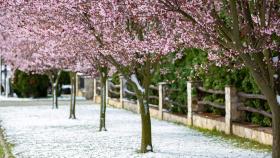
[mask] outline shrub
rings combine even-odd
[[[47,91],[49,84],[49,80],[47,76],[46,75],[28,74],[24,72],[17,70],[16,70],[13,81],[12,86],[12,87],[14,91],[17,95],[19,97],[31,97],[35,98],[42,97],[46,97],[47,95]]]
[[[231,85],[236,87],[240,91],[248,93],[253,93],[257,94],[261,92],[258,87],[249,73],[248,69],[243,69],[231,68],[224,66],[218,67],[212,64],[207,59],[207,54],[201,50],[195,49],[186,49],[180,59],[174,61],[176,53],[171,54],[170,56],[163,59],[161,64],[160,69],[157,73],[154,79],[154,84],[164,81],[168,83],[170,88],[179,90],[170,94],[169,97],[173,100],[185,106],[181,107],[175,106],[167,107],[170,111],[178,113],[186,113],[187,96],[186,95],[186,80],[200,80],[203,84],[203,86],[210,89],[223,90],[226,85]],[[247,121],[264,126],[271,126],[271,119],[258,114],[247,113]],[[264,110],[270,112],[268,104],[264,101],[258,100],[247,100],[244,105]],[[220,104],[224,104],[224,97],[216,95],[205,94],[207,95],[202,99],[207,100]],[[207,112],[216,113],[214,114],[224,115],[223,111],[216,108],[208,107]]]

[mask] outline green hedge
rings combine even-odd
[[[255,83],[248,70],[244,68],[236,69],[238,68],[230,68],[226,66],[218,67],[213,64],[207,60],[207,54],[197,49],[188,49],[183,52],[183,55],[180,59],[174,60],[176,53],[174,53],[167,57],[162,60],[161,67],[154,79],[154,84],[159,82],[164,81],[169,83],[169,88],[174,88],[180,91],[171,93],[169,97],[173,100],[182,104],[183,105],[187,105],[186,88],[186,81],[191,80],[200,80],[203,84],[204,87],[219,90],[224,90],[225,85],[231,85],[236,87],[240,91],[251,93],[255,93],[257,94],[261,92],[258,87]],[[246,113],[247,121],[264,126],[271,126],[271,119],[258,114]],[[246,106],[250,106],[255,108],[259,108],[270,112],[270,108],[266,102],[261,100],[247,100],[245,103]],[[210,95],[208,94],[202,99],[212,101],[218,103],[224,103],[224,97],[217,95]],[[170,111],[177,113],[183,113],[183,114],[187,112],[185,107],[180,107],[174,106],[172,107],[168,107]],[[209,107],[207,112],[223,115],[225,114],[220,110],[215,108]]]
[[[42,97],[47,97],[47,90],[49,86],[49,80],[47,76],[45,75],[40,75],[28,74],[24,72],[17,70],[16,71],[14,75],[14,79],[12,85],[12,87],[14,91],[17,95],[19,97],[31,97],[35,98]]]

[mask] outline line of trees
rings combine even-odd
[[[198,48],[207,52],[209,59],[215,61],[217,65],[228,64],[235,66],[245,66],[250,72],[262,92],[266,96],[273,115],[273,158],[280,158],[280,117],[279,94],[279,58],[280,12],[278,0],[267,1],[263,0],[251,1],[228,0],[224,1],[211,1],[197,0],[193,1],[177,0],[151,0],[147,1],[139,0],[107,1],[109,0],[89,1],[64,0],[47,2],[39,1],[0,1],[0,53],[14,68],[39,73],[51,73],[51,77],[58,74],[60,70],[66,69],[72,72],[81,72],[100,76],[102,81],[102,100],[100,117],[100,130],[105,129],[106,100],[104,96],[106,80],[113,72],[120,72],[136,92],[141,114],[142,126],[141,152],[153,151],[150,115],[149,110],[149,93],[148,88],[157,69],[161,63],[161,58],[175,51],[179,53],[183,48]]]

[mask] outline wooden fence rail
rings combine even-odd
[[[207,101],[198,101],[197,104],[202,105],[209,105],[213,107],[225,110],[225,105],[218,104],[213,102]]]
[[[222,109],[220,110],[225,110],[225,105],[223,104],[219,104],[211,101],[207,101],[203,100],[204,99],[200,97],[199,99],[198,97],[197,103],[198,105],[207,106],[211,106],[215,108]],[[196,88],[199,94],[202,92],[204,93],[211,94],[222,95],[224,97],[226,93],[224,93],[226,92],[221,90],[207,89],[206,88],[199,86],[194,87]],[[202,100],[199,100],[200,99]]]
[[[267,117],[272,118],[272,114],[268,112],[261,109],[257,109],[252,107],[244,106],[245,105],[241,102],[240,104],[240,102],[243,99],[239,99],[238,111],[244,111],[253,113],[257,113]],[[234,94],[237,97],[245,99],[257,99],[266,100],[266,96],[259,94],[252,94],[241,92],[237,92]],[[200,105],[207,106],[211,106],[219,109],[226,110],[226,105],[224,104],[219,104],[214,102],[201,100],[197,100],[197,104]],[[196,85],[195,87],[198,91],[199,92],[210,93],[208,94],[226,95],[226,92],[221,90],[207,89],[201,86]],[[116,96],[120,96],[121,92],[120,93],[121,85],[116,85],[111,82],[109,82],[109,90],[108,88],[109,93],[114,95]],[[164,97],[162,105],[163,104],[167,104],[176,106],[180,107],[184,107],[186,106],[179,103],[170,99],[169,97],[165,96]],[[164,90],[165,95],[171,94],[175,92],[179,92],[180,90],[172,88],[169,88],[165,87]],[[127,96],[125,95],[136,97],[136,93],[125,88],[124,91],[124,96]],[[149,88],[152,90],[157,91],[159,94],[159,87],[152,84]],[[100,80],[96,80],[96,84],[97,86],[96,90],[100,93],[101,90],[100,85]],[[157,95],[152,95],[148,97],[151,99],[160,100],[161,98]]]
[[[225,92],[220,90],[206,89],[203,87],[198,86],[197,88],[199,91],[208,93],[215,94],[225,95]]]
[[[170,99],[169,95],[173,93],[180,92],[180,90],[172,88],[168,88],[165,83],[160,83],[158,86],[152,85],[148,88],[153,91],[153,94],[157,93],[157,95],[153,95],[149,96],[149,100],[150,99],[158,100],[158,105],[150,105],[157,108],[161,112],[168,109],[164,109],[164,105],[170,106],[171,105],[178,107],[186,108],[188,112],[188,118],[191,119],[194,112],[195,105],[205,106],[209,106],[220,109],[225,111],[225,115],[226,121],[229,125],[227,127],[226,133],[230,133],[231,122],[236,121],[240,121],[242,117],[244,112],[257,113],[262,115],[266,117],[272,118],[272,114],[264,110],[246,106],[244,106],[244,102],[248,99],[257,99],[266,100],[265,96],[260,94],[250,94],[242,92],[238,92],[234,87],[225,87],[225,91],[221,90],[207,89],[197,84],[199,82],[188,82],[188,91],[187,89],[188,104],[187,106],[175,101]],[[108,84],[108,97],[113,94],[115,98],[120,98],[121,102],[123,102],[123,99],[129,97],[136,97],[136,93],[132,91],[127,89],[127,85],[123,78],[120,79],[120,84],[116,85],[109,81]],[[204,101],[201,97],[193,96],[192,90],[196,89],[199,94],[213,94],[218,95],[225,98],[225,104],[221,104],[205,100]],[[96,91],[101,91],[100,85],[100,81],[96,80]],[[195,112],[200,112],[196,110]]]
[[[267,100],[265,96],[260,94],[252,94],[241,92],[236,92],[236,93],[232,95],[236,95],[236,97],[239,97],[238,102],[237,110],[240,111],[244,111],[253,113],[257,113],[267,117],[272,118],[272,114],[268,112],[261,109],[257,109],[252,107],[244,106],[244,103],[241,102],[245,100],[241,100],[244,99],[256,99]],[[196,89],[200,92],[209,93],[211,94],[226,95],[226,92],[221,90],[206,89],[206,88],[199,86],[197,86]],[[219,104],[209,101],[203,101],[199,100],[198,99],[197,104],[202,105],[206,105],[211,106],[216,108],[225,110],[226,108],[226,106],[221,104]]]
[[[267,100],[265,96],[264,95],[256,94],[250,94],[242,92],[238,92],[237,94],[240,98],[241,97],[249,99],[258,99]]]
[[[267,117],[272,118],[272,114],[263,110],[258,109],[246,106],[247,107],[243,106],[241,106],[237,108],[239,109],[237,110],[250,112],[254,113],[257,113],[263,115]]]
[[[156,113],[153,113],[153,115],[160,119],[172,119],[168,115],[172,113],[168,109],[164,109],[165,105],[172,105],[176,107],[186,108],[187,116],[181,114],[179,121],[187,119],[188,125],[194,125],[200,127],[207,126],[208,129],[216,129],[224,132],[228,134],[232,134],[234,129],[236,130],[233,132],[240,132],[241,126],[237,128],[236,122],[240,123],[246,120],[244,118],[246,112],[259,114],[272,119],[272,114],[269,112],[262,109],[258,109],[253,107],[245,106],[245,101],[252,99],[258,99],[266,101],[265,96],[260,94],[250,94],[242,92],[238,92],[235,87],[226,86],[224,91],[222,90],[207,89],[201,86],[200,86],[199,82],[187,82],[187,106],[177,102],[169,97],[172,93],[176,93],[182,91],[177,89],[172,88],[168,88],[167,83],[159,83],[157,86],[153,85],[149,87],[153,92],[149,99],[158,100],[158,105],[154,105],[150,104],[152,110],[156,109]],[[120,78],[120,84],[116,85],[112,83],[108,83],[109,88],[108,93],[119,97],[119,103],[118,107],[129,109],[137,107],[136,100],[129,100],[124,98],[131,98],[131,96],[136,97],[135,92],[127,89],[126,81],[122,78]],[[204,106],[209,106],[220,109],[224,111],[225,116],[219,116],[215,115],[214,119],[216,118],[218,119],[209,123],[212,115],[204,115],[206,111],[199,111],[201,110],[205,110]],[[217,97],[224,97],[224,104],[221,104],[201,99],[202,95],[214,94],[219,96]],[[95,79],[95,86],[94,96],[98,96],[97,91],[100,90],[100,83]],[[197,93],[193,93],[195,89]],[[178,116],[172,118],[179,118]],[[159,95],[154,95],[157,93]]]

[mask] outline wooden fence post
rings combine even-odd
[[[126,82],[125,79],[122,75],[118,78],[120,78],[120,98],[121,108],[124,108],[124,102],[125,92],[126,84],[125,86]]]
[[[192,88],[193,84],[192,86],[193,83],[189,81],[187,83],[187,95],[188,111],[187,117],[188,119],[188,125],[193,125],[193,99],[192,92],[193,86]]]
[[[93,87],[93,102],[96,103],[97,91],[97,82],[96,78],[94,78]]]
[[[106,82],[106,86],[105,84],[106,88],[106,103],[109,104],[109,93],[110,83],[110,79],[107,79]]]
[[[238,105],[239,101],[238,100],[237,91],[235,87],[226,86],[225,89],[225,113],[226,111],[225,120],[225,125],[226,123],[225,132],[227,134],[231,134],[232,132],[232,122],[235,121],[242,120],[244,116],[242,115],[245,114],[241,111],[238,111]]]
[[[163,118],[163,107],[165,96],[165,92],[164,85],[166,84],[165,82],[161,82],[158,84],[159,92],[158,90],[159,94],[159,105],[158,109],[159,107],[158,112],[159,116],[158,116],[161,121]]]

